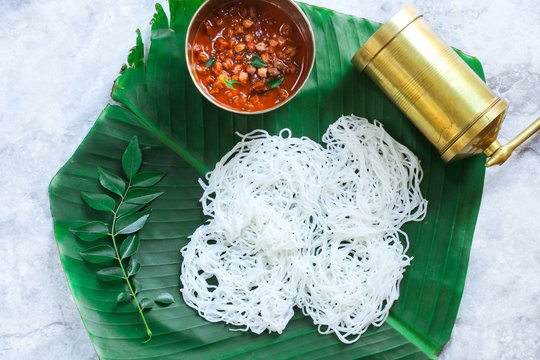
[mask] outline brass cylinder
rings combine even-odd
[[[364,71],[417,127],[439,151],[443,160],[447,162],[482,152],[490,156],[501,147],[496,138],[508,106],[506,102],[494,94],[481,79],[427,24],[418,10],[412,6],[408,6],[396,15],[376,32],[353,57],[353,63],[360,71]]]

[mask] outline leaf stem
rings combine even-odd
[[[137,309],[144,324],[148,338],[145,343],[149,341],[152,337],[152,332],[149,327],[143,312],[143,310],[138,300],[137,301],[136,293],[133,288],[123,264],[118,248],[116,241],[116,236],[115,227],[117,219],[118,218],[117,213],[119,209],[124,202],[125,197],[131,186],[131,179],[126,188],[124,195],[121,196],[121,200],[119,204],[113,212],[113,219],[111,231],[111,236],[115,253],[122,272],[124,278],[128,286],[131,295],[135,302]]]

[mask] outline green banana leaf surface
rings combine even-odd
[[[304,88],[291,102],[276,111],[256,116],[242,116],[221,110],[202,97],[193,84],[186,67],[184,49],[186,27],[202,0],[170,0],[170,19],[158,3],[151,25],[151,42],[147,55],[139,33],[126,65],[113,85],[112,98],[117,104],[107,105],[75,153],[51,181],[50,200],[55,234],[61,259],[72,293],[97,354],[101,359],[318,359],[337,358],[414,359],[435,358],[450,337],[463,291],[472,238],[480,204],[484,177],[484,158],[480,156],[445,165],[434,148],[428,142],[367,77],[352,67],[350,59],[359,47],[381,26],[377,23],[317,7],[300,4],[313,26],[317,48],[315,67]],[[239,140],[235,134],[262,128],[274,134],[286,127],[291,129],[294,136],[307,136],[318,142],[328,125],[342,115],[350,113],[381,121],[389,133],[416,153],[425,172],[421,190],[429,203],[427,216],[422,222],[406,224],[404,228],[411,240],[408,254],[414,258],[401,283],[399,300],[394,304],[387,322],[381,327],[372,327],[353,345],[344,345],[333,335],[320,335],[310,319],[298,312],[282,335],[233,332],[225,323],[210,323],[184,304],[179,292],[181,257],[179,251],[188,241],[188,236],[205,221],[198,199],[202,192],[197,181]],[[142,266],[136,277],[143,295],[152,298],[163,292],[174,294],[175,302],[167,307],[156,307],[145,314],[154,335],[148,343],[141,319],[133,303],[116,305],[116,296],[125,284],[98,280],[95,273],[100,267],[83,261],[79,252],[89,247],[68,230],[84,221],[99,220],[101,215],[84,205],[80,195],[81,191],[100,192],[97,166],[121,174],[121,155],[134,134],[138,137],[143,153],[143,170],[165,172],[166,176],[156,187],[163,195],[150,204],[152,214],[140,234],[141,242],[138,258]],[[483,74],[479,60],[458,52],[482,78]]]

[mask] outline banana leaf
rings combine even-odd
[[[264,115],[252,116],[236,115],[217,108],[202,97],[192,83],[185,64],[184,45],[187,24],[202,0],[170,0],[170,20],[158,3],[151,24],[151,44],[147,55],[139,32],[134,47],[113,86],[112,98],[116,103],[106,107],[74,154],[55,176],[50,185],[50,200],[56,240],[67,279],[84,324],[99,357],[103,359],[225,359],[229,358],[270,359],[315,359],[336,358],[415,359],[434,358],[450,338],[463,290],[471,243],[480,203],[484,176],[484,160],[481,156],[445,165],[428,142],[366,76],[353,69],[350,59],[357,49],[379,28],[380,24],[318,7],[299,4],[313,25],[317,47],[315,67],[303,90],[286,106]],[[328,125],[342,115],[350,113],[381,121],[388,132],[419,156],[424,172],[422,191],[430,203],[425,221],[407,224],[404,228],[411,240],[408,254],[415,257],[401,284],[401,294],[384,326],[370,328],[356,344],[344,345],[333,335],[320,335],[310,319],[297,313],[282,335],[232,332],[226,324],[208,322],[184,304],[179,294],[180,250],[187,242],[190,234],[205,221],[198,199],[202,193],[197,181],[239,140],[235,133],[261,128],[275,134],[282,128],[289,127],[295,136],[307,136],[318,141]],[[140,235],[139,261],[142,266],[136,277],[144,294],[151,298],[165,291],[174,295],[175,302],[168,307],[157,307],[145,314],[155,337],[144,345],[146,336],[142,322],[133,304],[116,305],[116,296],[122,285],[98,280],[95,273],[99,266],[83,262],[79,253],[89,246],[68,230],[82,221],[100,220],[99,214],[84,205],[80,196],[80,191],[99,192],[97,166],[120,174],[122,153],[133,135],[137,135],[143,151],[143,170],[166,172],[166,177],[155,187],[165,193],[151,204],[152,214]],[[458,52],[482,78],[482,67],[478,60]]]

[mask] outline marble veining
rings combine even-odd
[[[47,191],[48,183],[54,174],[75,150],[109,99],[110,88],[133,42],[137,26],[148,36],[148,23],[154,10],[154,0],[110,0],[0,0],[0,157],[2,165],[0,180],[0,305],[0,359],[92,359],[96,357],[72,299],[59,260],[52,230]],[[536,137],[518,150],[505,166],[487,170],[483,200],[472,249],[464,296],[451,340],[441,355],[441,359],[540,359],[540,228],[538,203],[540,199],[540,137]],[[479,57],[483,62],[489,85],[512,105],[499,137],[504,141],[510,139],[540,114],[540,46],[537,39],[540,29],[540,2],[533,0],[508,1],[454,0],[445,1],[417,0],[416,4],[439,34],[451,44]],[[409,2],[404,0],[388,1],[364,0],[308,0],[314,4],[383,22]]]

